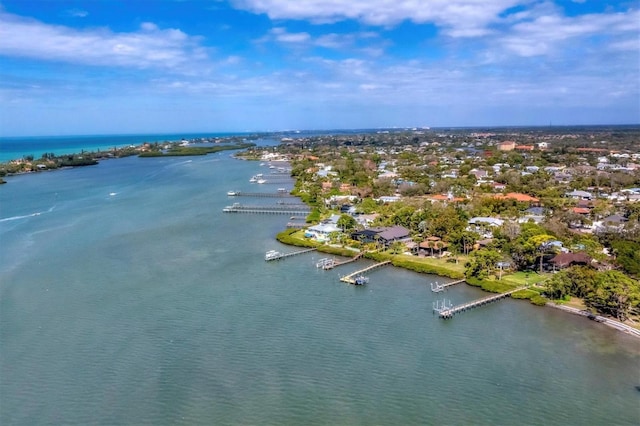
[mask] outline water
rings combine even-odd
[[[57,155],[80,153],[84,150],[89,152],[96,151],[107,151],[117,147],[136,146],[148,142],[155,142],[178,141],[186,139],[237,136],[248,136],[248,133],[202,133],[194,134],[189,133],[185,134],[150,134],[128,135],[105,135],[83,136],[53,136],[31,137],[0,137],[0,163],[25,157],[30,155],[37,159],[41,158],[44,153],[53,153]]]
[[[264,262],[266,250],[291,251],[272,238],[289,221],[287,216],[224,214],[221,208],[233,202],[225,191],[272,190],[285,185],[251,185],[248,177],[269,170],[253,162],[235,160],[226,152],[200,158],[128,158],[104,161],[97,166],[10,177],[0,191],[0,425],[95,424],[276,424],[576,424],[637,424],[640,419],[640,341],[578,316],[509,299],[461,314],[448,322],[432,316],[431,303],[444,295],[430,292],[430,282],[443,279],[389,267],[371,271],[369,285],[358,287],[339,283],[339,276],[363,267],[364,261],[323,272],[314,266],[321,254],[309,253],[279,262]],[[461,284],[443,294],[455,304],[481,296],[481,291]],[[241,199],[249,203],[275,203],[266,199]]]

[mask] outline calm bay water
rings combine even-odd
[[[82,424],[502,424],[623,425],[640,423],[640,341],[579,317],[509,299],[442,321],[432,315],[430,282],[439,278],[388,267],[371,272],[369,285],[360,288],[339,283],[339,276],[366,265],[365,261],[329,271],[318,271],[314,265],[320,255],[311,253],[273,263],[262,260],[268,249],[293,250],[279,245],[273,237],[287,222],[288,217],[223,214],[228,189],[274,191],[285,184],[254,186],[247,181],[252,174],[269,172],[254,162],[234,160],[225,152],[204,157],[107,160],[97,166],[11,177],[0,189],[0,425]],[[455,304],[483,295],[478,290],[461,284],[445,294]],[[269,203],[268,199],[241,199],[246,203]]]

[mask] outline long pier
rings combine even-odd
[[[306,253],[317,250],[316,248],[309,248],[311,249],[307,249],[299,251],[287,253],[281,253],[273,250],[266,253],[265,257],[265,261],[268,261],[279,260],[298,255]]]
[[[329,270],[339,266],[351,263],[356,261],[361,258],[364,254],[365,253],[360,253],[358,254],[352,258],[340,262],[336,262],[332,258],[331,261],[323,262],[320,267],[324,270]]]
[[[370,266],[361,270],[357,271],[354,272],[348,275],[344,276],[340,278],[340,281],[345,282],[351,284],[355,284],[356,282],[355,278],[354,277],[364,274],[364,273],[377,268],[387,265],[391,263],[391,261],[385,261]]]
[[[304,205],[268,206],[245,206],[235,203],[234,205],[223,208],[223,212],[232,213],[245,213],[268,214],[307,215],[311,213],[311,211],[308,206]]]
[[[443,309],[437,310],[440,318],[447,319],[452,318],[456,314],[462,312],[481,306],[503,299],[509,297],[513,293],[528,288],[527,286],[523,286],[518,288],[511,290],[507,292],[487,297],[470,302],[461,305],[450,307],[444,307]]]
[[[465,281],[466,280],[463,279],[459,280],[443,284],[439,284],[436,282],[434,287],[434,283],[431,284],[431,290],[434,292],[440,292],[444,291],[449,287],[465,282]]]
[[[271,198],[296,198],[296,197],[286,192],[267,193],[261,192],[246,192],[238,191],[233,194],[228,196],[245,197]]]
[[[293,177],[287,174],[271,173],[272,174],[267,174],[262,176],[262,178],[268,181],[269,179],[274,180],[286,181],[289,180],[289,181],[294,179]]]

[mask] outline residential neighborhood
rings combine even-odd
[[[640,131],[632,128],[614,131],[597,129],[523,130],[507,129],[478,132],[447,130],[406,129],[381,133],[286,137],[278,147],[248,149],[246,156],[287,159],[297,182],[292,193],[314,208],[303,236],[316,242],[358,250],[372,250],[410,257],[463,263],[467,280],[492,280],[505,272],[534,274],[531,279],[547,282],[545,297],[566,298],[572,295],[586,297],[587,306],[622,319],[638,315],[640,261]],[[627,297],[624,308],[612,307],[595,288],[605,281]],[[589,275],[593,288],[589,294],[582,294],[576,273]]]

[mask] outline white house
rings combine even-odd
[[[342,230],[334,223],[322,223],[310,227],[305,230],[305,237],[314,239],[320,242],[328,241],[329,235],[333,232],[341,232]]]
[[[575,199],[590,200],[593,198],[593,194],[589,192],[585,191],[575,190],[564,194],[568,197]]]
[[[484,238],[493,238],[492,228],[496,228],[502,226],[504,222],[504,220],[498,218],[486,217],[474,217],[468,221],[468,225],[467,230],[473,232],[480,234]]]

